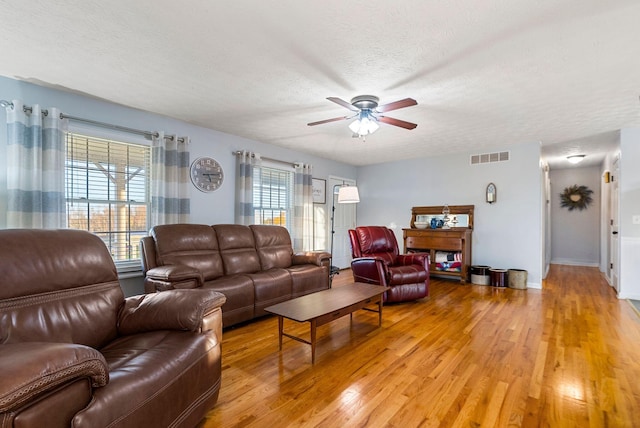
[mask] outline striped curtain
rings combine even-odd
[[[183,142],[178,141],[177,136],[165,137],[164,132],[159,132],[157,137],[152,139],[151,188],[151,226],[164,224],[181,223],[189,223],[190,205],[190,199],[188,183],[189,177],[190,155],[188,149],[188,137],[182,137]]]
[[[234,220],[236,224],[245,225],[249,225],[254,224],[255,216],[253,202],[253,177],[254,167],[260,164],[260,154],[248,151],[236,152],[236,176],[235,199],[235,209]]]
[[[313,211],[312,172],[312,166],[308,164],[304,164],[300,163],[295,165],[294,182],[294,200],[293,221],[292,242],[294,251],[309,251],[313,249]]]
[[[22,101],[13,100],[13,105],[7,106],[7,228],[45,228],[50,229],[66,227],[66,209],[64,181],[65,163],[65,133],[68,121],[60,118],[61,112],[55,108],[48,108],[46,116],[39,105],[34,105],[29,115],[24,110]]]

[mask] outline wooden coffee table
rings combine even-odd
[[[311,354],[312,364],[315,363],[316,333],[316,328],[348,314],[352,316],[352,312],[361,309],[379,313],[377,326],[381,326],[383,301],[382,294],[390,288],[377,285],[358,283],[353,284],[332,288],[300,297],[265,308],[265,311],[278,315],[279,341],[279,350],[282,350],[282,337],[285,336],[297,341],[311,345]],[[310,341],[283,332],[284,318],[299,322],[310,322]],[[365,307],[366,305],[378,304],[378,310]]]

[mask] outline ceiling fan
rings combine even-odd
[[[308,123],[308,126],[313,126],[341,120],[347,120],[358,117],[355,121],[351,123],[349,127],[353,132],[355,137],[363,137],[368,134],[375,132],[379,127],[378,122],[400,127],[410,130],[416,128],[417,124],[385,116],[381,113],[417,105],[417,101],[411,98],[407,98],[379,106],[379,97],[368,95],[361,95],[353,98],[350,103],[336,97],[328,97],[327,99],[350,110],[355,113],[349,116],[344,116]]]

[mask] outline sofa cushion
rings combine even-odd
[[[216,232],[218,239],[218,243],[224,266],[225,275],[231,275],[245,273],[253,273],[261,270],[259,259],[256,251],[254,237],[251,230],[248,226],[240,225],[227,224],[213,226]]]
[[[424,283],[427,277],[427,272],[422,265],[416,264],[411,265],[397,266],[389,267],[388,271],[389,273],[388,284],[391,286],[413,283]]]
[[[166,330],[121,337],[101,350],[109,367],[109,387],[96,388],[92,405],[75,415],[73,427],[131,426],[181,426],[182,411],[197,403],[197,398],[206,397],[205,401],[210,408],[215,401],[220,384],[219,348],[216,350],[218,339],[215,332],[196,333],[172,331]],[[135,391],[135,398],[131,396]]]
[[[198,269],[203,274],[204,280],[210,280],[224,275],[224,271],[215,230],[211,226],[196,224],[170,224],[154,226],[150,232],[156,244],[156,256],[158,265],[184,265]]]
[[[291,266],[292,262],[293,253],[291,241],[289,233],[287,229],[281,226],[269,225],[251,225],[250,227],[254,234],[256,249],[259,257],[262,270],[268,270],[274,268],[287,268]]]
[[[287,269],[292,279],[292,298],[300,297],[300,296],[314,292],[320,291],[328,288],[328,277],[329,273],[327,267],[322,267],[308,264],[306,265],[296,265],[292,266]]]
[[[287,270],[275,268],[267,271],[263,271],[248,275],[253,280],[255,291],[255,316],[261,316],[266,314],[263,308],[291,299],[292,285],[291,276]]]
[[[254,285],[252,279],[246,275],[234,275],[226,276],[210,281],[204,283],[203,288],[211,288],[225,295],[227,301],[222,307],[223,326],[228,326],[252,319],[254,316],[254,304],[255,298]]]
[[[94,348],[100,348],[117,336],[117,316],[120,305],[124,298],[119,283],[115,281],[106,284],[90,285],[72,290],[45,293],[0,301],[0,343],[37,342],[57,342],[82,344]]]

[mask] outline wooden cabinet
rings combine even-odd
[[[465,227],[438,228],[434,229],[429,228],[423,229],[415,227],[416,220],[421,220],[417,223],[429,223],[429,219],[434,217],[438,218],[442,217],[443,206],[425,207],[412,207],[411,228],[403,229],[404,252],[420,251],[430,253],[430,271],[432,275],[456,277],[463,283],[467,281],[472,258],[473,204],[464,206],[449,206],[450,213],[449,217],[460,216]],[[437,251],[461,253],[461,272],[453,272],[436,269],[436,255]]]

